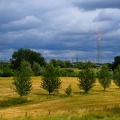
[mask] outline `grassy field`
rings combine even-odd
[[[12,119],[19,120],[98,120],[96,119],[103,120],[120,120],[120,114],[119,116],[120,110],[120,89],[117,88],[113,82],[110,88],[105,91],[103,91],[103,89],[97,81],[97,79],[95,85],[89,94],[85,94],[78,88],[77,84],[78,82],[76,77],[61,77],[62,83],[61,89],[60,89],[59,93],[49,96],[47,92],[41,88],[40,87],[41,77],[34,77],[32,78],[33,84],[33,89],[29,95],[23,99],[26,99],[21,103],[23,104],[19,104],[19,102],[15,102],[19,100],[19,96],[13,91],[12,86],[12,78],[0,78],[0,119],[3,120],[14,120]],[[65,93],[65,89],[67,88],[70,83],[73,91],[72,95],[68,97]]]

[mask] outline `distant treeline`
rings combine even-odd
[[[20,65],[22,60],[24,60],[30,63],[31,67],[33,71],[33,76],[37,76],[41,75],[41,73],[48,62],[47,61],[46,63],[45,58],[41,55],[41,54],[29,49],[22,49],[22,48],[17,51],[15,51],[11,57],[11,59],[7,61],[0,61],[0,76],[3,77],[7,77],[12,76],[14,75],[14,71],[18,69],[19,69]],[[60,72],[60,76],[77,76],[78,71],[76,69],[84,69],[86,67],[86,63],[92,68],[101,68],[99,67],[103,64],[92,63],[91,61],[84,62],[78,61],[79,62],[74,62],[67,60],[61,60],[51,59],[49,62],[49,63],[53,64],[53,66],[59,68]],[[113,63],[107,63],[107,64],[109,68],[109,69],[114,70],[120,63],[120,56],[116,56]],[[77,68],[75,69],[74,69],[72,68]]]

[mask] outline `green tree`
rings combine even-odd
[[[86,68],[80,72],[78,76],[79,79],[78,80],[79,84],[78,85],[80,89],[84,90],[85,93],[88,93],[92,88],[95,82],[95,74],[93,70],[88,67],[84,67]]]
[[[58,90],[60,87],[62,82],[61,81],[59,77],[59,70],[56,68],[51,64],[47,64],[44,71],[42,75],[42,79],[41,86],[42,88],[49,92],[49,96],[52,92],[58,91]]]
[[[37,76],[41,75],[42,69],[42,68],[38,63],[34,62],[32,68],[33,71],[35,76]]]
[[[111,74],[107,65],[105,64],[103,64],[100,71],[98,73],[98,77],[100,85],[101,84],[104,89],[105,91],[107,87],[108,88],[110,86],[111,82]]]
[[[54,68],[55,67],[65,68],[66,66],[65,62],[61,60],[52,59],[50,62],[52,65],[53,63]]]
[[[74,67],[80,69],[84,69],[85,68],[84,65],[86,63],[80,62],[76,62],[75,64],[74,62]]]
[[[51,59],[50,61],[51,65],[52,63],[54,67],[58,67],[58,64],[56,59]]]
[[[73,64],[68,60],[66,60],[65,63],[66,68],[72,68],[73,66]]]
[[[114,69],[113,75],[113,79],[115,84],[120,88],[120,66],[119,64],[115,70]]]
[[[120,56],[116,56],[114,59],[113,65],[112,66],[112,70],[116,69],[119,64],[120,64]]]
[[[7,66],[3,68],[3,69],[2,77],[8,77],[13,76],[13,72],[12,69],[11,69]]]
[[[31,65],[32,66],[35,61],[37,63],[41,65],[39,66],[44,66],[45,64],[45,60],[42,56],[41,54],[29,49],[21,49],[23,48],[19,49],[18,51],[14,52],[11,59],[10,59],[12,67],[15,69],[19,68],[20,66],[21,61],[23,60],[28,61]]]
[[[15,91],[16,92],[20,95],[20,97],[24,96],[28,94],[29,94],[32,89],[32,85],[31,76],[32,70],[29,62],[28,62],[24,60],[23,60],[20,65],[20,70],[17,70],[15,73],[13,80],[14,80],[12,84],[14,85],[14,88],[13,88]]]

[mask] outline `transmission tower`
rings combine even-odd
[[[100,63],[100,59],[101,47],[101,40],[102,36],[101,35],[101,31],[99,30],[97,31],[98,37],[97,35],[98,39],[98,43],[97,54],[97,63],[99,64]]]

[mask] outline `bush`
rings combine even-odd
[[[72,69],[68,68],[70,69],[64,68],[66,69],[61,69],[59,70],[60,76],[65,77],[77,77],[77,72],[76,72]]]
[[[35,62],[34,61],[32,68],[34,75],[35,76],[40,76],[42,74],[42,70],[43,68],[39,65],[41,64],[39,64]]]
[[[72,92],[72,89],[70,84],[66,89],[65,92],[68,96],[70,96]]]
[[[68,72],[66,70],[62,69],[60,69],[59,72],[59,76],[66,77],[68,76]]]
[[[1,72],[1,77],[9,77],[13,76],[13,72],[12,69],[8,68],[10,67],[5,67],[4,69],[3,67],[3,72]]]

